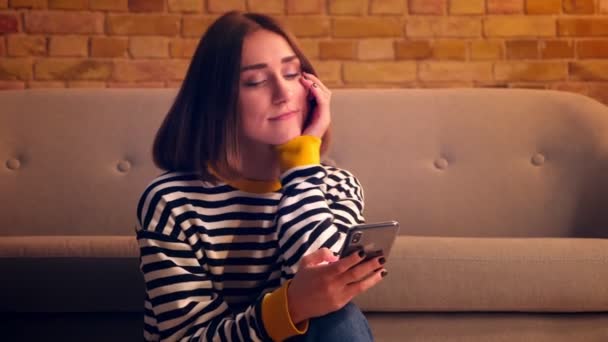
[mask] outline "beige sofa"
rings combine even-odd
[[[452,90],[335,90],[333,106],[334,138],[330,158],[335,163],[356,173],[365,188],[367,222],[395,219],[401,222],[401,233],[388,263],[389,274],[382,284],[356,300],[369,317],[377,341],[608,341],[608,108],[588,98],[568,93],[522,90],[456,89]],[[127,341],[141,340],[143,291],[134,233],[136,201],[147,183],[159,172],[151,163],[150,148],[153,135],[176,93],[174,89],[136,90],[36,90],[0,92],[0,320],[6,340]]]

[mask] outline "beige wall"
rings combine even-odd
[[[302,45],[325,81],[335,87],[525,87],[569,90],[586,94],[608,103],[608,0],[0,0],[0,89],[47,87],[176,87],[182,79],[198,39],[212,20],[229,9],[260,11],[281,17],[300,39]]]

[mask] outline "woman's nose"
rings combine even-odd
[[[275,87],[273,97],[273,101],[276,103],[281,103],[287,101],[292,96],[293,92],[293,85],[287,84],[289,83],[284,80],[278,80],[275,85]]]

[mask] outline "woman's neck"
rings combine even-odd
[[[250,180],[269,181],[273,181],[278,179],[280,175],[279,161],[277,152],[272,145],[262,144],[249,141],[241,145],[240,149],[241,159],[241,173],[244,178]]]

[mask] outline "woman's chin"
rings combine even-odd
[[[301,133],[299,129],[298,130],[294,130],[290,132],[284,132],[284,133],[274,137],[273,139],[273,143],[274,145],[278,145],[286,143],[291,140],[301,135]]]

